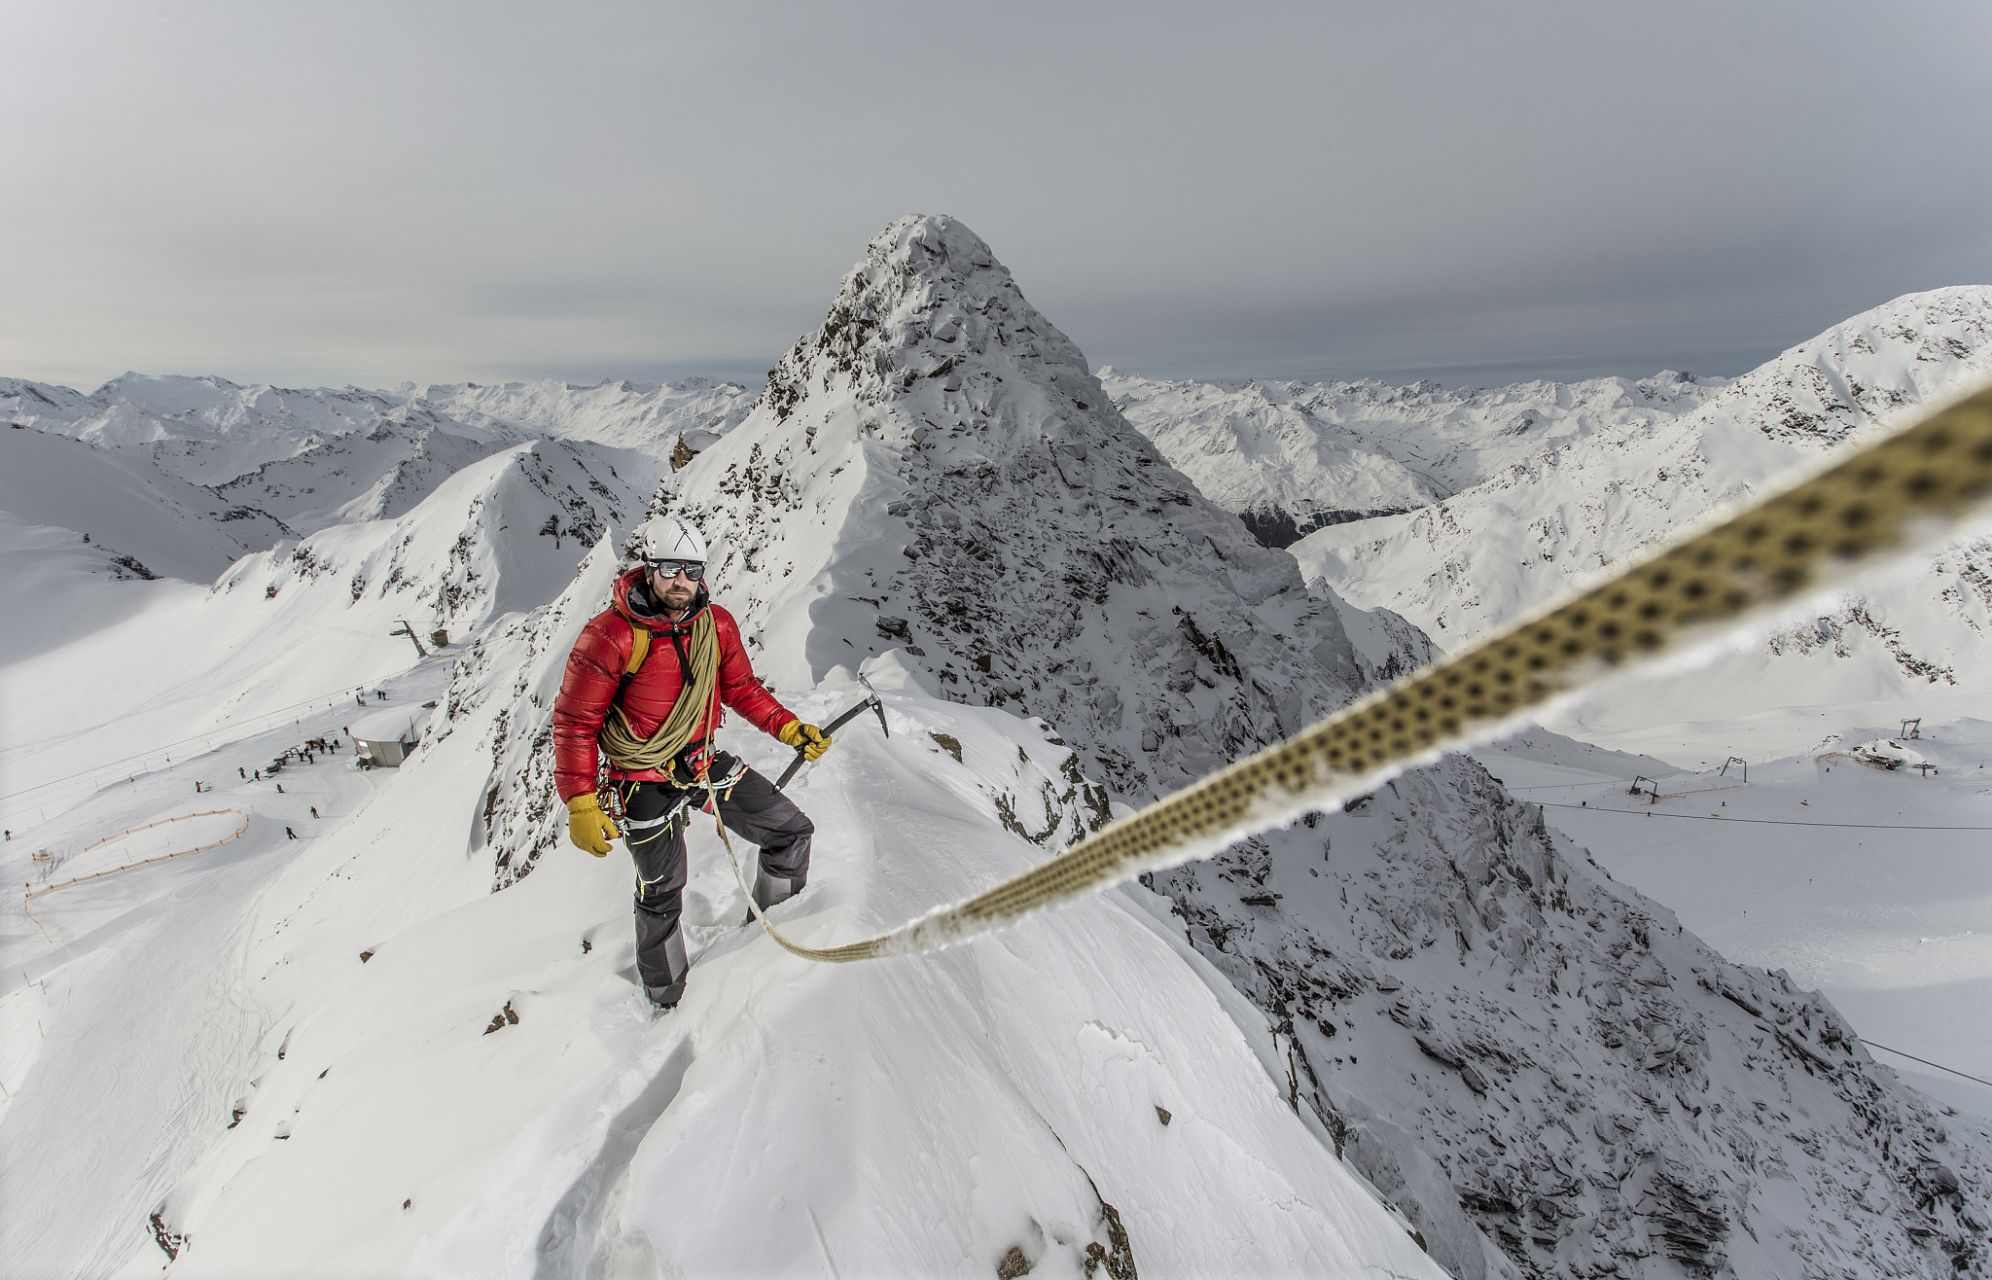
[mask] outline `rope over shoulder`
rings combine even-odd
[[[706,710],[705,699],[679,697],[651,737],[637,735],[622,704],[622,693],[647,655],[649,632],[632,621],[632,653],[622,687],[598,734],[598,744],[608,759],[622,769],[636,772],[666,770],[690,743],[701,722],[701,711]],[[717,630],[710,608],[702,610],[692,624],[688,659],[693,684],[710,690],[712,716],[705,723],[718,726],[717,673],[719,664]]]
[[[1987,387],[1736,509],[1711,516],[1586,588],[1360,700],[1291,738],[1226,767],[1077,842],[1049,861],[983,892],[875,937],[824,949],[796,943],[777,930],[756,905],[753,912],[776,943],[806,960],[836,963],[937,949],[1007,926],[1038,910],[1192,859],[1369,789],[1448,750],[1484,740],[1521,714],[1574,692],[1630,662],[1659,656],[1801,599],[1854,569],[1927,545],[1992,499],[1992,387]],[[721,824],[720,835],[745,893],[740,866]]]

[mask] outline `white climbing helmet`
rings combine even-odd
[[[676,516],[652,516],[639,526],[631,541],[637,557],[647,562],[665,560],[706,561],[707,545],[697,530]]]

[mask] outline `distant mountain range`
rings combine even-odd
[[[1287,543],[1304,571],[1363,608],[1387,608],[1420,626],[1442,647],[1452,647],[1537,606],[1662,537],[1859,437],[1992,376],[1992,286],[1962,286],[1906,296],[1854,317],[1731,382],[1679,375],[1454,390],[1362,383],[1213,385],[1102,377],[1132,421],[1208,493],[1270,541]],[[1977,658],[1992,635],[1992,542],[1969,536],[1917,570],[1859,590],[1661,694],[1593,707],[1565,727],[1592,740],[1680,759],[1664,728],[1672,722],[1758,721],[1735,742],[1744,754],[1780,754],[1807,746],[1817,712],[1782,716],[1783,708],[1835,707],[1885,722],[1892,714],[1968,715],[1992,699],[1992,672]]]
[[[1238,515],[1267,546],[1287,547],[1318,528],[1422,508],[1446,499],[1547,448],[1566,445],[1614,427],[1660,423],[1700,407],[1727,382],[1667,371],[1646,379],[1603,378],[1572,384],[1537,381],[1491,389],[1445,389],[1429,380],[1398,387],[1373,380],[1317,383],[1256,381],[1238,384],[1154,380],[1108,369],[1100,379],[1122,413],[1213,501]]]

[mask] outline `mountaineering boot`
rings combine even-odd
[[[788,878],[770,875],[765,868],[758,868],[752,893],[755,904],[764,912],[773,906],[793,896],[797,891],[794,881]],[[748,925],[753,924],[755,919],[753,911],[749,910],[742,923]]]
[[[650,918],[639,912],[637,916],[638,934],[638,962],[646,996],[653,1007],[662,1010],[674,1007],[683,996],[688,963],[682,932],[675,919],[662,936],[646,935],[645,925]]]

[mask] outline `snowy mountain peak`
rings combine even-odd
[[[1086,772],[1136,796],[1204,772],[1290,732],[1362,689],[1374,667],[1412,660],[1413,633],[1350,611],[1372,646],[1359,654],[1331,597],[1308,595],[1290,557],[1260,548],[1237,521],[1206,502],[1109,403],[1076,346],[1031,306],[981,238],[952,218],[915,216],[892,223],[845,279],[822,324],[783,356],[749,419],[668,482],[655,505],[698,523],[712,548],[717,598],[737,614],[765,672],[784,686],[812,686],[832,669],[899,647],[947,698],[1041,716],[1085,745]]]
[[[1075,387],[1098,390],[1077,347],[1031,306],[985,242],[961,222],[943,215],[918,215],[899,218],[869,244],[867,259],[847,275],[822,327],[782,357],[758,403],[785,419],[808,392],[808,375],[819,375],[827,392],[838,378],[863,402],[875,405],[913,388],[921,378],[943,378],[951,389],[960,386],[959,368],[966,361],[989,356],[993,348],[1014,348],[1018,358],[1046,366],[1049,377],[1076,380]]]

